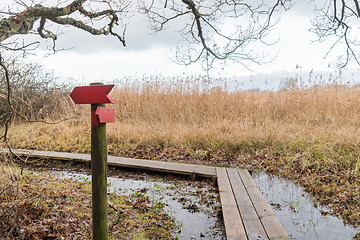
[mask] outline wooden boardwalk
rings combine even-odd
[[[247,170],[243,169],[227,168],[217,168],[217,179],[221,201],[226,234],[228,240],[243,239],[290,239],[269,206]]]
[[[126,168],[148,170],[150,171],[176,174],[193,176],[197,176],[207,178],[211,178],[216,177],[216,168],[214,167],[179,163],[175,163],[158,161],[127,158],[120,157],[108,156],[108,166],[116,166]],[[59,160],[85,162],[90,162],[91,158],[90,154],[69,153],[65,152],[38,151],[34,150],[21,150],[12,150],[14,154],[24,156],[29,156],[33,157],[54,159]],[[9,153],[9,149],[0,148],[0,153]]]
[[[216,180],[219,188],[220,198],[222,206],[223,218],[225,226],[226,238],[229,240],[242,240],[269,239],[273,240],[284,239],[290,239],[264,198],[253,180],[246,169],[224,168],[178,163],[165,162],[108,156],[108,165],[113,166],[118,166],[124,168],[149,170],[149,171],[187,175],[193,177],[199,176]],[[17,155],[61,160],[85,162],[90,162],[91,158],[89,154],[79,154],[58,152],[27,150],[13,150],[13,153]],[[9,149],[0,148],[0,153],[9,153]]]

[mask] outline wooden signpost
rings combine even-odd
[[[101,83],[93,83],[89,86],[85,86],[75,87],[70,96],[76,104],[91,104],[91,160],[92,182],[92,206],[93,228],[93,240],[108,240],[107,202],[107,154],[106,131],[106,123],[114,122],[114,109],[105,108],[105,103],[114,103],[114,101],[107,95],[115,85],[104,85]]]

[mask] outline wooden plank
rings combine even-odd
[[[223,217],[225,228],[226,235],[227,239],[234,239],[243,240],[248,239],[246,233],[236,202],[233,192],[231,188],[229,179],[225,168],[216,168],[220,198],[222,207]]]
[[[163,162],[159,161],[147,160],[136,159],[117,157],[109,156],[108,163],[112,165],[117,166],[129,168],[138,168],[146,170],[157,171],[169,173],[174,173],[178,174],[191,175],[195,174],[202,177],[213,178],[211,177],[216,176],[216,172],[214,167],[200,166],[191,164],[175,163]]]
[[[216,172],[215,167],[195,165],[194,164],[174,163],[164,162],[151,160],[147,160],[127,158],[110,156],[108,158],[108,165],[124,167],[125,168],[134,168],[148,170],[152,171],[169,173],[173,173],[192,176],[196,175],[201,177],[210,178],[216,177]],[[28,150],[16,149],[12,151],[16,154],[42,158],[48,158],[60,160],[68,160],[66,161],[76,160],[84,162],[92,160],[91,159],[89,154],[70,153],[64,152],[56,152],[44,151]],[[9,153],[9,149],[0,148],[0,152],[5,153]]]
[[[255,210],[251,200],[241,179],[236,169],[232,168],[233,169],[227,168],[227,171],[236,201],[238,207],[244,224],[247,235],[250,240],[264,239],[268,239],[267,235],[263,226]]]
[[[247,170],[243,169],[237,169],[240,177],[247,191],[256,211],[259,218],[266,232],[269,239],[290,239],[268,204],[258,188],[250,175]]]
[[[11,150],[16,154],[19,155],[43,158],[50,158],[60,160],[67,160],[65,161],[71,160],[90,161],[90,155],[88,154],[69,153],[65,152],[59,152],[41,151],[33,150],[13,149],[15,150]],[[1,147],[0,152],[5,153],[10,153],[9,149],[2,148]]]

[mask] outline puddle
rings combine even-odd
[[[252,176],[257,185],[272,208],[276,216],[284,227],[291,239],[351,239],[360,230],[348,225],[344,225],[342,220],[334,216],[321,214],[321,211],[327,212],[331,212],[331,210],[324,207],[314,207],[310,195],[307,193],[300,187],[288,180],[280,178],[262,172]]]
[[[151,180],[147,181],[108,177],[108,192],[111,192],[123,195],[130,195],[135,194],[142,189],[146,188],[146,194],[155,202],[159,201],[165,204],[165,210],[175,221],[180,228],[180,232],[178,234],[179,239],[225,239],[224,231],[222,227],[219,227],[217,216],[214,216],[215,208],[219,208],[220,204],[217,199],[217,193],[209,190],[205,187],[197,187],[189,186],[182,184],[176,187],[174,184]],[[75,173],[71,173],[64,171],[55,171],[56,175],[61,178],[70,178],[82,181],[91,181],[91,176],[85,174]],[[202,199],[206,197],[206,201]]]

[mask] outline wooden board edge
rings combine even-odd
[[[250,197],[248,194],[246,189],[242,181],[236,168],[226,168],[229,177],[230,183],[232,187],[234,196],[240,213],[243,219],[243,223],[247,232],[248,239],[268,239],[267,234],[261,221],[258,216]]]
[[[252,201],[255,209],[264,227],[269,239],[290,239],[282,225],[277,218],[256,184],[249,173],[246,169],[237,169],[239,175],[243,181],[246,188],[247,188],[250,198]],[[255,191],[258,199],[254,200],[252,196]],[[271,217],[271,221],[267,220]],[[248,186],[244,183],[247,182]],[[266,213],[265,215],[262,213]]]
[[[226,235],[227,239],[238,239],[243,240],[247,239],[247,237],[245,229],[239,212],[237,207],[235,198],[233,194],[227,173],[225,168],[216,167],[218,186],[220,197],[221,205],[222,209]]]

